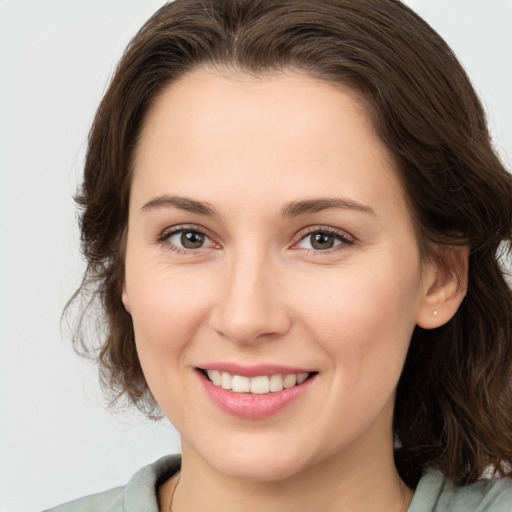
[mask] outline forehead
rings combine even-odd
[[[216,190],[222,185],[247,194],[247,199],[257,199],[258,192],[263,197],[271,191],[274,198],[293,194],[327,196],[331,190],[339,190],[355,199],[375,201],[387,194],[386,201],[403,203],[402,191],[397,179],[390,153],[377,136],[363,104],[352,91],[300,73],[291,71],[255,77],[239,73],[222,73],[217,70],[203,69],[193,71],[166,88],[155,101],[147,114],[135,156],[133,186],[145,196],[164,192],[158,187],[171,188],[165,193],[206,194],[205,184],[213,179]]]
[[[227,134],[227,130],[243,126],[244,132],[234,131],[230,140],[234,141],[252,136],[262,141],[265,134],[271,134],[275,137],[294,134],[304,139],[308,136],[307,129],[313,129],[317,135],[323,135],[326,142],[333,137],[325,137],[325,132],[334,128],[338,133],[350,115],[350,123],[364,126],[368,136],[375,136],[375,142],[380,143],[366,110],[356,92],[341,85],[334,84],[291,70],[255,76],[240,72],[201,68],[187,74],[166,88],[155,99],[145,117],[142,137],[148,139],[173,128],[171,124],[183,135],[208,136],[204,143]],[[344,137],[349,137],[351,133],[345,132]],[[140,144],[136,153],[140,154]]]

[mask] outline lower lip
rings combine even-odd
[[[307,392],[316,376],[309,377],[304,383],[278,392],[271,392],[263,395],[244,393],[236,393],[215,385],[199,370],[200,379],[205,390],[214,403],[224,411],[234,416],[246,419],[263,419],[274,415],[301,398]]]

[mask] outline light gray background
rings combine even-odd
[[[92,117],[110,75],[125,45],[143,22],[164,1],[150,0],[0,0],[0,511],[22,512],[39,510],[76,497],[125,483],[136,469],[166,453],[179,451],[179,437],[168,423],[152,424],[137,414],[113,415],[104,411],[94,369],[74,354],[66,335],[60,332],[60,316],[63,306],[79,282],[82,269],[72,196],[80,177],[86,137]],[[512,0],[409,0],[405,2],[418,11],[444,36],[463,62],[486,106],[496,147],[510,170],[512,153]]]

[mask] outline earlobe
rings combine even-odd
[[[130,304],[127,291],[126,289],[126,285],[127,284],[123,283],[122,292],[122,301],[125,309],[130,315],[131,313]]]
[[[455,315],[467,292],[469,248],[465,247],[450,247],[443,250],[443,254],[437,265],[432,265],[425,273],[425,292],[418,312],[417,325],[425,329],[433,329],[445,324]]]

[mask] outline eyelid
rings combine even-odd
[[[310,235],[317,233],[327,234],[335,237],[342,241],[341,243],[329,249],[321,250],[309,249],[311,252],[324,254],[338,250],[343,247],[354,245],[357,241],[355,237],[343,230],[329,226],[321,225],[313,225],[305,228],[298,233],[295,237],[292,245],[292,249],[297,249],[298,251],[297,245]]]
[[[184,253],[188,254],[193,253],[197,253],[204,249],[209,249],[213,247],[219,247],[219,245],[212,234],[205,228],[201,226],[193,224],[185,224],[181,225],[177,225],[166,228],[159,234],[155,242],[158,244],[166,244],[169,249],[179,253]],[[212,245],[195,249],[189,249],[177,246],[169,242],[170,237],[176,234],[184,231],[197,232],[209,239],[212,243]]]
[[[167,244],[170,249],[176,252],[187,253],[197,253],[204,249],[209,249],[212,247],[220,248],[220,244],[216,241],[216,237],[207,229],[197,224],[183,224],[168,227],[163,230],[157,237],[155,241],[158,244]],[[326,254],[347,246],[354,245],[357,241],[354,236],[343,230],[329,226],[321,225],[312,225],[304,228],[296,234],[292,243],[291,249],[300,250],[297,245],[308,236],[315,233],[324,233],[335,237],[341,241],[341,243],[329,249],[322,250],[308,249],[301,249],[319,254],[319,253]],[[173,235],[187,230],[200,233],[211,241],[213,245],[196,249],[189,249],[180,247],[170,243],[169,238]]]

